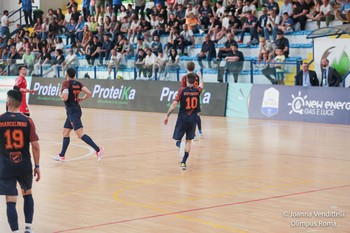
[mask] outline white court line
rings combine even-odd
[[[69,144],[69,146],[75,146],[85,148],[89,150],[89,152],[85,154],[75,158],[69,159],[65,159],[64,162],[70,162],[74,161],[81,160],[90,156],[95,152],[95,150],[89,146],[76,144]],[[60,145],[61,143],[49,141],[42,141],[41,139],[40,143],[41,141],[41,146],[45,146],[46,145],[42,145],[42,143],[44,143],[48,145]],[[57,163],[59,161],[54,161],[49,164],[53,163]],[[50,158],[51,160],[51,157]]]

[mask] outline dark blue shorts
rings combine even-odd
[[[190,140],[194,139],[196,127],[196,123],[195,118],[191,119],[185,119],[181,117],[178,117],[175,127],[173,135],[173,139],[177,140],[182,140],[183,137],[186,133],[186,140]]]
[[[17,186],[17,182],[20,184],[21,188],[22,189],[26,191],[32,189],[33,175],[34,174],[30,173],[29,174],[21,176],[15,177],[4,177],[0,178],[0,195],[16,196],[18,195]]]
[[[81,119],[82,114],[81,112],[77,112],[75,113],[67,113],[67,117],[65,122],[64,124],[64,128],[70,129],[74,129],[75,131],[83,127]]]

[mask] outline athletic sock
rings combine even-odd
[[[100,149],[99,148],[95,143],[88,135],[84,134],[81,139],[87,144],[94,148],[97,153]]]
[[[34,208],[34,201],[32,195],[32,194],[28,195],[23,196],[24,200],[24,207],[25,223],[27,224],[31,224],[33,220]]]
[[[199,131],[202,131],[201,123],[201,119],[199,115],[197,115],[196,120],[196,121],[198,128]]]
[[[186,163],[187,160],[189,156],[189,152],[185,152],[184,156],[181,163]]]
[[[180,147],[181,143],[181,141],[176,141],[176,146],[179,147]]]
[[[70,141],[70,137],[64,137],[63,140],[62,145],[62,149],[60,153],[58,154],[63,157],[64,157],[66,153],[66,151],[69,145]]]
[[[7,202],[7,214],[8,222],[12,231],[16,231],[19,230],[18,223],[18,217],[16,209],[16,202]]]

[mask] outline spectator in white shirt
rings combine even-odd
[[[322,5],[321,5],[319,14],[316,15],[315,18],[317,21],[317,25],[319,29],[321,21],[325,21],[326,22],[326,26],[328,27],[330,23],[330,21],[334,20],[335,18],[333,11],[333,8],[329,2],[329,0],[322,0]]]
[[[153,65],[155,62],[157,57],[156,56],[149,47],[146,51],[147,55],[144,60],[144,69],[146,78],[147,80],[147,78],[151,80],[154,79],[153,72]]]
[[[112,76],[114,77],[118,76],[117,75],[119,65],[122,58],[122,54],[121,53],[116,51],[116,49],[112,49],[111,52],[110,58],[108,62],[108,79],[111,79],[111,75],[112,69],[116,68],[115,69],[115,74]]]

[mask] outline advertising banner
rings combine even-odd
[[[180,88],[180,82],[145,81],[123,80],[106,80],[78,79],[92,92],[92,99],[82,102],[82,107],[125,110],[156,112],[166,112]],[[56,106],[64,106],[59,96],[59,92],[64,79],[44,78],[39,78],[33,77],[31,89],[37,90],[35,94],[31,96],[29,103],[32,104]],[[224,116],[225,112],[227,88],[227,84],[207,83],[205,86],[201,96],[201,107],[203,115],[220,116]]]
[[[294,87],[282,86],[260,85],[253,85],[250,93],[249,112],[249,118],[295,121],[339,124],[350,124],[350,90],[347,88],[337,88],[331,87],[327,88],[313,87]]]
[[[228,86],[227,103],[226,116],[238,117],[243,118],[249,118],[249,102],[250,92],[253,85],[254,84],[236,83],[229,83]]]

